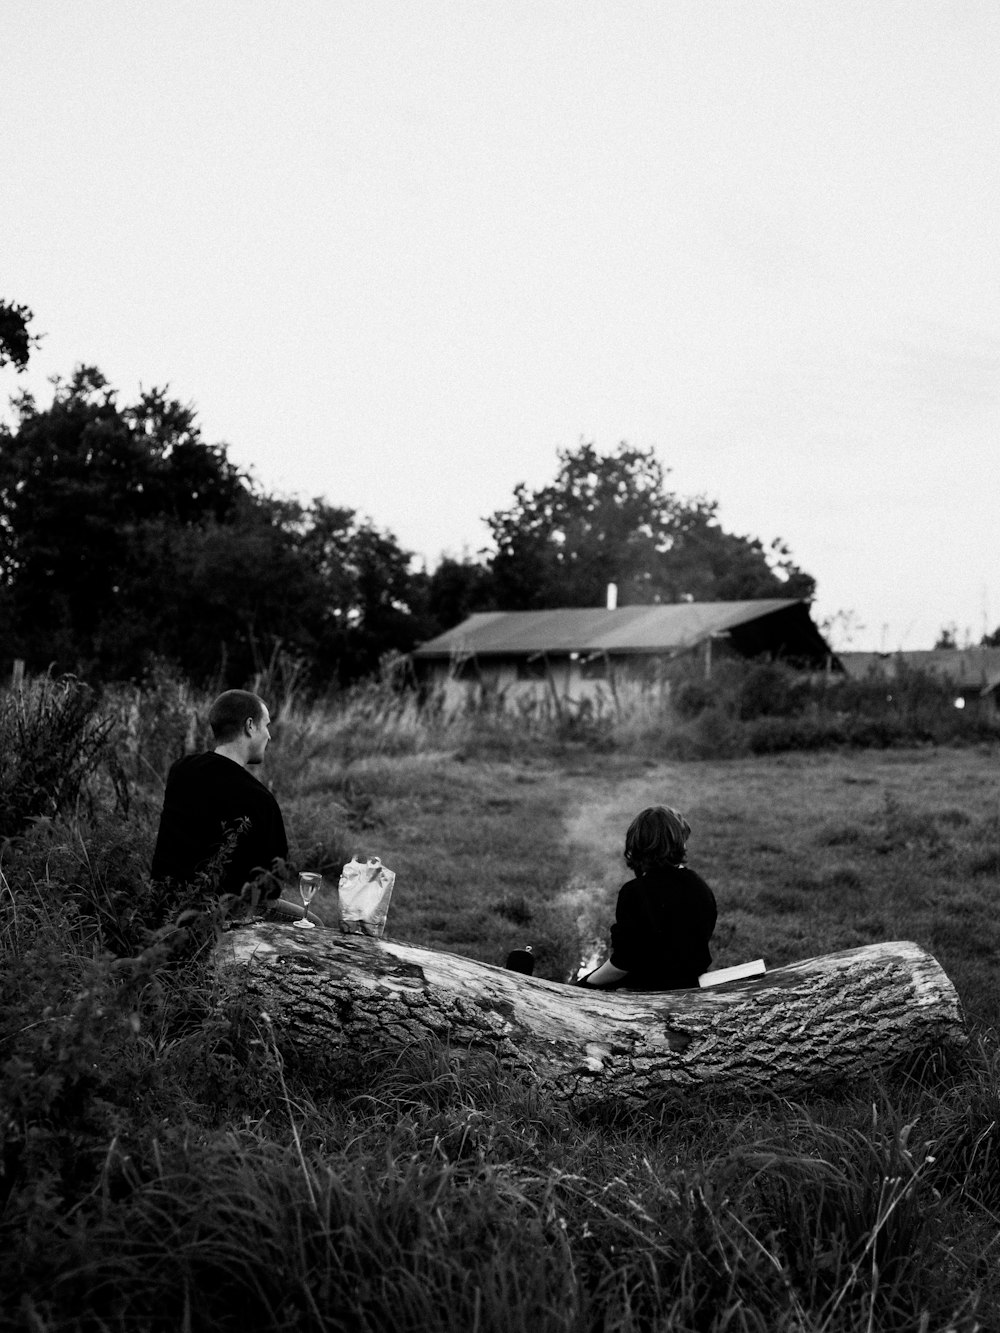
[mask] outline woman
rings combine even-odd
[[[714,895],[703,879],[685,865],[690,826],[682,814],[668,807],[656,806],[642,810],[629,827],[625,841],[625,861],[636,877],[624,884],[619,892],[615,922],[611,930],[612,953],[607,961],[575,984],[589,988],[623,988],[633,990],[668,990],[697,987],[699,975],[709,969],[711,958],[708,945],[718,917]]]

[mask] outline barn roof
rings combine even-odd
[[[734,602],[695,602],[634,606],[613,609],[585,608],[477,613],[454,628],[418,647],[412,655],[419,659],[449,658],[456,655],[499,656],[578,653],[657,654],[680,652],[712,637],[748,633],[752,641],[762,640],[756,651],[782,651],[788,656],[823,657],[829,651],[810,616],[807,602],[797,599],[762,599]]]

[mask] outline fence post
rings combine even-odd
[[[13,689],[20,689],[23,683],[24,675],[25,663],[24,659],[14,659],[11,677],[11,685]]]

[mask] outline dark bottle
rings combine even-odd
[[[505,965],[507,969],[527,975],[533,975],[535,961],[531,945],[523,948],[512,950],[508,955]]]

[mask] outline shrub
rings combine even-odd
[[[669,666],[669,708],[657,725],[646,730],[651,740],[655,735],[672,755],[681,758],[731,757],[739,754],[821,749],[837,747],[886,748],[897,744],[1000,741],[1000,718],[983,709],[955,709],[952,683],[920,670],[904,669],[892,680],[876,676],[864,680],[803,673],[780,661],[746,661],[730,658],[717,661],[706,679],[703,664],[689,657]]]
[[[72,811],[80,800],[90,798],[92,782],[102,770],[109,778],[117,805],[127,805],[129,791],[114,748],[115,719],[101,712],[96,693],[71,675],[53,679],[46,675],[10,688],[0,698],[0,839],[17,834],[31,820]]]
[[[185,754],[206,746],[209,736],[207,718],[210,701],[208,696],[195,690],[167,664],[161,662],[151,666],[140,687],[120,686],[107,691],[105,706],[115,710],[119,716],[123,763],[127,763],[132,780],[141,785],[165,780],[171,764]]]
[[[804,705],[809,691],[809,681],[782,662],[765,661],[748,665],[738,685],[738,714],[744,722],[764,717],[795,715]]]

